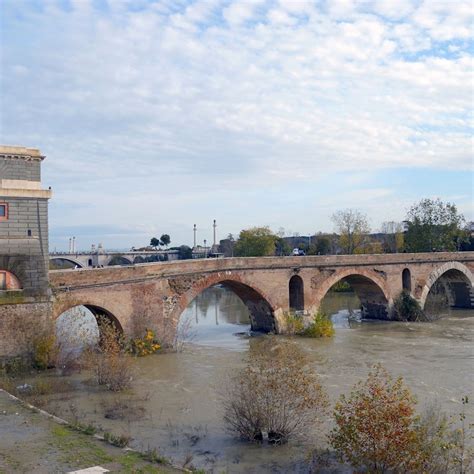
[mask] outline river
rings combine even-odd
[[[261,337],[250,337],[248,312],[242,302],[232,292],[221,287],[214,287],[205,291],[192,302],[181,318],[182,323],[189,320],[191,341],[179,353],[166,353],[133,360],[134,380],[132,393],[117,395],[98,388],[89,382],[90,374],[82,373],[67,377],[76,389],[72,392],[51,397],[46,408],[67,418],[71,417],[70,407],[72,403],[83,420],[97,423],[115,433],[126,433],[133,438],[132,445],[141,449],[155,448],[181,465],[187,456],[195,466],[218,472],[308,472],[307,457],[312,448],[326,446],[326,435],[331,425],[330,420],[303,439],[292,440],[288,445],[278,447],[249,445],[233,438],[224,430],[219,394],[228,377],[241,367],[251,347],[261,343]],[[325,311],[331,315],[336,329],[334,338],[328,339],[292,338],[305,351],[333,403],[341,393],[348,392],[355,383],[365,377],[373,364],[380,362],[395,376],[401,375],[418,399],[420,409],[436,401],[450,416],[459,413],[461,396],[473,394],[474,340],[474,310],[452,310],[436,322],[424,323],[358,321],[358,299],[352,293],[333,293],[327,295],[323,303]],[[104,414],[119,403],[128,405],[124,419],[105,418]],[[468,414],[472,422],[474,414],[471,403]]]

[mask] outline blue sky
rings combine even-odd
[[[472,76],[472,35],[473,9],[471,1],[276,1],[182,1],[62,0],[4,0],[1,5],[1,143],[38,147],[48,156],[43,166],[43,182],[55,191],[50,206],[51,248],[66,249],[69,237],[75,235],[80,249],[101,241],[107,249],[145,245],[152,236],[170,233],[173,244],[192,243],[192,224],[197,223],[199,241],[212,239],[212,219],[217,219],[219,238],[256,224],[285,229],[288,234],[334,230],[330,216],[339,209],[357,208],[368,214],[374,231],[386,220],[402,220],[411,204],[427,196],[455,202],[468,220],[473,220]]]

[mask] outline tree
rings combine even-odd
[[[249,354],[246,366],[231,379],[221,394],[224,411],[224,421],[228,429],[242,438],[251,441],[262,441],[266,435],[271,443],[285,443],[292,434],[306,433],[308,428],[321,421],[321,415],[325,412],[328,401],[325,393],[314,370],[310,367],[304,354],[297,345],[289,341],[267,338],[254,345]]]
[[[330,442],[341,460],[348,462],[357,469],[362,468],[373,473],[398,472],[419,472],[423,458],[417,426],[418,418],[415,414],[415,400],[400,378],[394,380],[382,366],[379,364],[374,366],[365,382],[359,382],[347,398],[344,394],[335,405],[334,414],[336,426],[330,434]]]
[[[339,244],[344,254],[353,254],[364,245],[367,235],[370,231],[367,217],[359,211],[355,209],[347,209],[336,212],[332,215],[332,219],[339,234]]]
[[[179,259],[182,260],[188,259],[192,259],[192,250],[190,247],[185,245],[182,245],[178,248],[179,252]]]
[[[464,217],[458,212],[455,204],[447,203],[443,203],[439,198],[435,200],[429,199],[422,199],[420,202],[413,205],[408,212],[406,220],[407,228],[405,236],[405,247],[407,251],[412,252],[449,251],[457,250],[466,239],[467,235],[463,229],[464,221]]]
[[[292,249],[288,243],[284,238],[280,237],[276,237],[275,242],[276,249],[275,251],[276,255],[281,256],[286,256],[290,255]]]
[[[152,237],[150,241],[150,245],[156,249],[157,249],[157,248],[160,244],[160,240],[155,237]]]
[[[457,212],[456,204],[444,203],[439,198],[435,200],[431,199],[422,199],[420,202],[413,205],[408,212],[406,221],[407,229],[405,236],[405,249],[409,252],[420,252],[451,251],[458,250],[466,239],[467,235],[463,229],[464,221],[464,217]]]
[[[161,244],[167,247],[170,243],[171,242],[170,237],[168,234],[163,234],[162,236],[161,234],[160,240]]]
[[[267,256],[274,255],[275,251],[276,236],[272,232],[269,227],[255,227],[240,231],[239,238],[235,245],[234,254],[237,256],[245,257],[258,256]]]
[[[226,237],[228,238],[220,240],[219,245],[219,251],[224,254],[225,257],[233,257],[234,255],[234,251],[235,241],[234,237],[232,233],[231,233]]]
[[[286,232],[284,228],[285,227],[279,227],[278,231],[276,233],[277,236],[281,238],[283,238],[285,236]]]
[[[312,242],[309,247],[308,252],[309,255],[327,255],[331,253],[331,241],[329,237],[321,235],[316,235],[312,238]]]
[[[396,253],[400,252],[403,248],[404,239],[403,232],[403,227],[402,223],[393,221],[384,221],[381,226],[381,231],[383,235],[382,248],[385,253]]]

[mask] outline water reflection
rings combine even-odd
[[[335,329],[346,328],[353,328],[362,321],[360,308],[361,304],[359,299],[354,292],[329,292],[322,301],[321,306],[321,311],[331,317]]]
[[[189,325],[190,329],[192,342],[201,345],[244,350],[247,346],[246,339],[250,331],[250,316],[247,308],[240,298],[231,291],[219,285],[207,289],[195,298],[181,316],[180,321],[180,326]]]

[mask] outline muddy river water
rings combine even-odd
[[[326,435],[331,426],[329,421],[303,439],[292,440],[288,445],[278,447],[249,445],[233,438],[224,430],[219,394],[226,379],[240,367],[252,346],[261,344],[261,337],[250,337],[248,312],[241,301],[231,291],[213,286],[194,300],[182,316],[182,321],[190,321],[192,341],[185,346],[183,351],[133,359],[134,380],[132,393],[119,395],[106,392],[87,381],[90,375],[83,373],[67,377],[76,389],[67,396],[53,396],[47,407],[65,417],[71,417],[71,404],[83,420],[93,422],[116,433],[125,433],[133,438],[132,445],[142,449],[156,448],[180,465],[188,457],[195,466],[218,472],[308,472],[307,455],[313,448],[326,446]],[[358,300],[354,294],[334,293],[328,295],[324,302],[326,312],[331,313],[336,331],[332,339],[292,338],[306,352],[333,403],[342,392],[348,392],[355,383],[364,378],[374,363],[381,362],[395,376],[401,375],[418,399],[420,408],[436,401],[450,415],[459,413],[461,396],[474,394],[474,310],[453,311],[433,323],[412,323],[357,321]],[[109,408],[119,403],[128,405],[129,410],[122,420],[104,416]],[[474,419],[471,403],[469,417]]]

